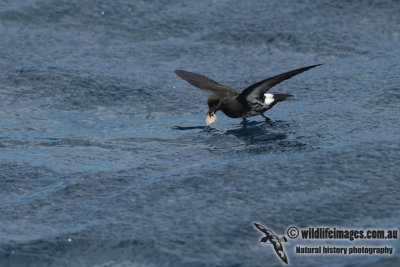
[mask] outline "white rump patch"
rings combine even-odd
[[[266,94],[268,93],[264,94],[265,98],[264,104],[265,103],[267,105],[269,105],[273,103],[274,101],[274,95],[272,94]]]

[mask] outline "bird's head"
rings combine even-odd
[[[215,94],[209,97],[207,102],[208,102],[209,109],[206,115],[206,125],[208,126],[212,123],[216,121],[217,118],[215,114],[219,109],[221,109],[222,102],[220,96]]]

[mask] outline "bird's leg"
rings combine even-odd
[[[270,121],[271,119],[267,117],[263,114],[259,114],[267,120],[265,121]]]
[[[244,117],[243,116],[243,121],[240,123],[245,126],[246,126],[248,122],[248,120]]]

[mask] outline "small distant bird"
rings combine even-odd
[[[271,231],[260,224],[256,223],[253,223],[256,228],[265,234],[265,238],[264,236],[260,241],[261,242],[267,243],[268,241],[273,245],[274,249],[279,257],[284,263],[288,264],[288,260],[286,255],[283,250],[283,246],[282,246],[281,242],[287,242],[286,236],[285,238],[284,235],[281,239]]]
[[[270,94],[266,93],[269,89],[283,81],[303,72],[322,64],[319,64],[310,66],[297,69],[265,79],[248,87],[241,93],[239,93],[230,87],[224,86],[213,80],[205,76],[198,74],[182,70],[175,70],[175,72],[178,76],[194,86],[211,93],[208,99],[208,103],[209,109],[206,115],[206,125],[208,126],[216,120],[216,111],[220,110],[229,117],[234,118],[242,118],[244,119],[251,116],[260,115],[269,121],[269,118],[264,115],[264,112],[270,109],[277,103],[283,101],[293,96],[289,94]]]

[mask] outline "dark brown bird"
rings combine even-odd
[[[277,103],[283,101],[293,96],[289,94],[270,94],[266,93],[269,89],[283,81],[303,72],[322,64],[318,64],[297,69],[262,80],[244,89],[242,93],[240,93],[229,87],[224,86],[213,80],[205,76],[198,74],[182,70],[175,70],[175,73],[181,78],[185,80],[194,86],[211,93],[208,99],[208,103],[209,109],[206,115],[206,124],[208,126],[216,120],[216,111],[220,110],[229,117],[234,118],[242,118],[244,119],[251,116],[260,115],[269,121],[269,118],[264,115],[264,112],[270,109]]]

